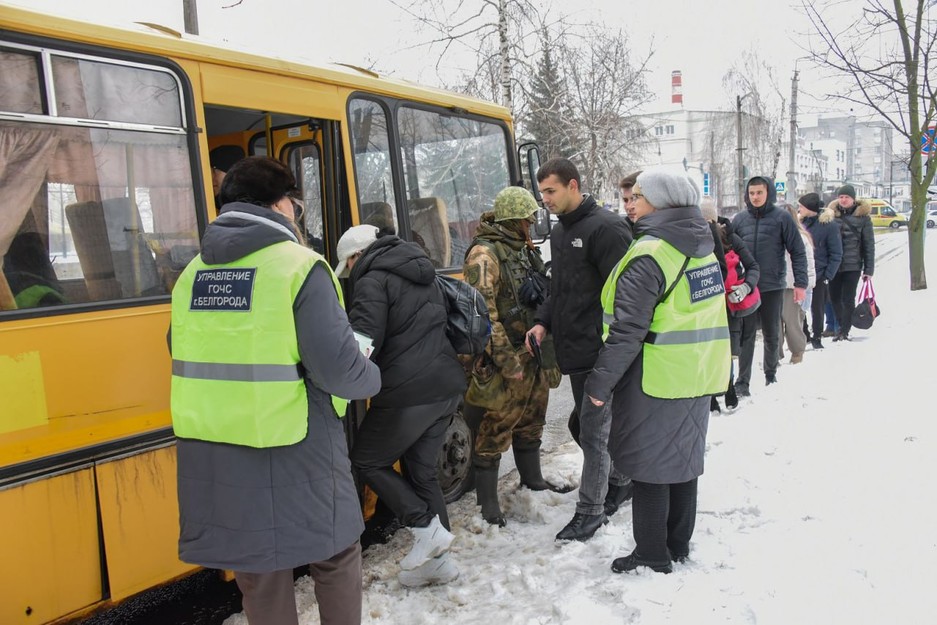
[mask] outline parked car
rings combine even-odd
[[[932,210],[927,213],[926,218],[926,228],[933,228],[937,227],[937,210]]]
[[[874,227],[887,227],[895,229],[908,225],[908,220],[905,215],[897,212],[887,201],[876,198],[870,198],[871,210],[870,217]]]

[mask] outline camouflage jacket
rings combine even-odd
[[[493,221],[493,212],[483,214],[472,245],[467,253],[463,269],[464,279],[484,296],[489,309],[492,331],[489,347],[494,364],[507,376],[515,375],[522,370],[529,357],[525,347],[526,332],[534,323],[535,307],[525,305],[520,302],[518,292],[526,278],[529,268],[545,274],[545,268],[538,251],[529,249],[524,239]]]

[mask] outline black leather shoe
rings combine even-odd
[[[632,498],[633,494],[633,483],[630,481],[622,485],[614,485],[610,483],[604,503],[604,512],[606,516],[610,516],[616,513],[621,505]]]
[[[608,520],[605,514],[591,515],[576,512],[571,520],[556,536],[555,540],[572,540],[585,541],[592,537],[599,528],[608,522]]]
[[[822,349],[825,347],[823,345],[820,337],[816,337],[811,339],[811,343],[812,347],[816,350]]]
[[[667,574],[672,573],[673,567],[671,562],[649,562],[640,559],[633,553],[627,556],[615,559],[611,566],[611,570],[615,573],[621,573],[633,571],[640,566],[646,566],[657,572]]]

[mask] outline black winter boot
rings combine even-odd
[[[515,444],[513,448],[516,466],[518,470],[521,485],[535,491],[549,490],[558,493],[570,492],[573,487],[567,485],[561,486],[555,485],[547,481],[542,477],[540,451],[540,442],[538,441],[535,446],[522,447],[518,448]]]
[[[576,512],[571,520],[556,536],[555,540],[570,540],[585,541],[592,537],[598,529],[608,522],[607,516],[603,513],[596,515],[589,515]]]
[[[713,412],[721,413],[721,407],[716,396],[712,396],[711,399],[710,411]]]
[[[481,507],[482,518],[490,524],[503,527],[507,524],[500,507],[497,490],[498,482],[499,460],[493,466],[483,466],[475,465],[475,482],[477,502]]]
[[[727,409],[735,409],[738,405],[738,397],[736,391],[735,385],[731,379],[725,395],[725,404]]]
[[[627,483],[619,485],[609,483],[606,497],[604,503],[604,512],[606,516],[611,516],[616,513],[621,505],[632,498],[633,494],[633,483],[629,480]]]

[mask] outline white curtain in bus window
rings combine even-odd
[[[349,105],[351,143],[355,161],[355,169],[360,221],[397,234],[398,225],[389,146],[387,119],[383,109],[377,102],[355,98]]]
[[[398,121],[410,224],[413,239],[424,247],[438,268],[461,267],[466,252],[473,238],[482,212],[492,209],[494,198],[499,191],[510,184],[507,137],[503,126],[457,116],[406,107],[399,110]]]
[[[99,76],[102,72],[79,70],[79,64],[72,63],[58,76],[51,96],[66,109],[61,117],[79,116],[138,125],[140,130],[73,126],[66,119],[54,124],[43,123],[44,115],[32,114],[28,121],[0,121],[0,188],[4,188],[4,201],[0,213],[0,247],[4,284],[15,302],[5,302],[2,308],[30,308],[165,295],[169,294],[177,276],[197,251],[198,241],[190,158],[182,128],[153,128],[154,121],[181,123],[182,117],[177,88],[175,97],[140,107],[143,121],[133,118],[124,97],[120,106],[101,105],[102,96],[90,92],[83,82],[85,74]],[[141,93],[137,71],[119,72],[107,80],[126,79],[128,93]],[[0,101],[0,106],[29,99],[16,95]],[[29,89],[29,81],[10,81],[15,89]],[[120,85],[112,82],[100,87],[122,93]],[[25,75],[36,65],[20,64]],[[48,102],[41,101],[39,111],[49,111]],[[90,66],[94,62],[82,60],[80,66]],[[160,81],[143,81],[151,86]],[[156,113],[173,107],[175,111]]]

